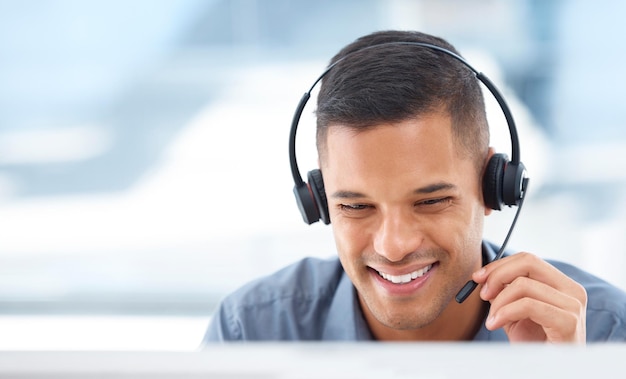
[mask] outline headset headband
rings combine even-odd
[[[329,65],[326,69],[315,81],[307,92],[302,97],[297,107],[292,121],[289,142],[289,155],[293,180],[296,185],[304,183],[298,167],[296,156],[296,135],[297,129],[302,112],[310,97],[311,93],[318,83],[338,64],[356,53],[380,47],[397,45],[416,46],[427,48],[444,53],[460,62],[471,70],[479,81],[483,83],[492,94],[498,103],[504,114],[509,130],[511,142],[511,163],[517,166],[520,162],[520,147],[516,125],[509,107],[504,98],[500,92],[490,79],[470,65],[466,60],[459,55],[445,48],[432,44],[417,42],[388,42],[379,44],[368,46],[352,52],[346,55]]]
[[[506,119],[510,135],[512,156],[510,162],[505,154],[494,154],[487,164],[483,178],[483,197],[486,205],[495,210],[500,210],[503,205],[519,205],[525,193],[527,181],[524,165],[520,162],[520,147],[517,130],[512,114],[503,96],[492,82],[485,75],[478,71],[459,55],[445,48],[433,44],[418,42],[401,42],[397,41],[371,45],[349,53],[331,64],[326,69],[315,81],[308,91],[300,99],[292,120],[289,141],[289,155],[291,172],[294,182],[294,193],[304,221],[309,224],[317,221],[321,218],[326,224],[331,223],[322,175],[320,169],[310,171],[308,175],[309,183],[304,182],[299,170],[296,157],[296,138],[297,128],[304,108],[309,99],[314,88],[336,65],[355,54],[367,50],[388,46],[398,46],[402,45],[425,48],[440,52],[453,58],[471,70],[477,79],[487,87],[498,103]]]

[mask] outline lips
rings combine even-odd
[[[430,265],[403,275],[394,275],[390,274],[380,271],[376,270],[381,277],[386,280],[395,284],[404,284],[408,283],[417,278],[419,278],[426,274],[432,267],[434,265],[430,264]]]

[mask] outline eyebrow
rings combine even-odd
[[[457,187],[451,183],[443,182],[435,183],[422,187],[418,188],[413,191],[414,194],[430,194],[435,193],[441,191],[454,189]],[[368,197],[364,194],[359,192],[351,191],[345,191],[342,190],[334,192],[331,196],[333,198],[346,199],[363,198]]]
[[[439,191],[455,189],[457,187],[456,186],[450,183],[444,182],[439,182],[422,187],[415,190],[414,191],[415,194],[429,194],[434,193]]]
[[[363,194],[358,192],[350,191],[345,191],[341,190],[335,192],[330,196],[333,198],[346,199],[363,198],[367,196]]]

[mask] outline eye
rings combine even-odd
[[[339,208],[343,211],[349,211],[347,212],[355,211],[359,211],[367,209],[371,206],[364,204],[339,204]]]
[[[424,205],[428,205],[426,206],[438,204],[444,201],[447,198],[439,198],[435,199],[431,199],[425,200],[417,204]]]
[[[415,207],[422,211],[433,212],[445,209],[450,205],[452,201],[452,197],[443,197],[441,198],[436,198],[423,200],[415,203]]]
[[[338,208],[340,213],[349,218],[363,218],[371,214],[371,212],[374,208],[372,205],[359,203],[355,203],[353,204],[338,204]]]

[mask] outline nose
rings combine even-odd
[[[373,239],[374,248],[377,253],[382,256],[393,262],[401,261],[407,255],[418,250],[424,238],[419,226],[419,222],[408,212],[398,211],[391,211],[383,212],[381,219]]]

